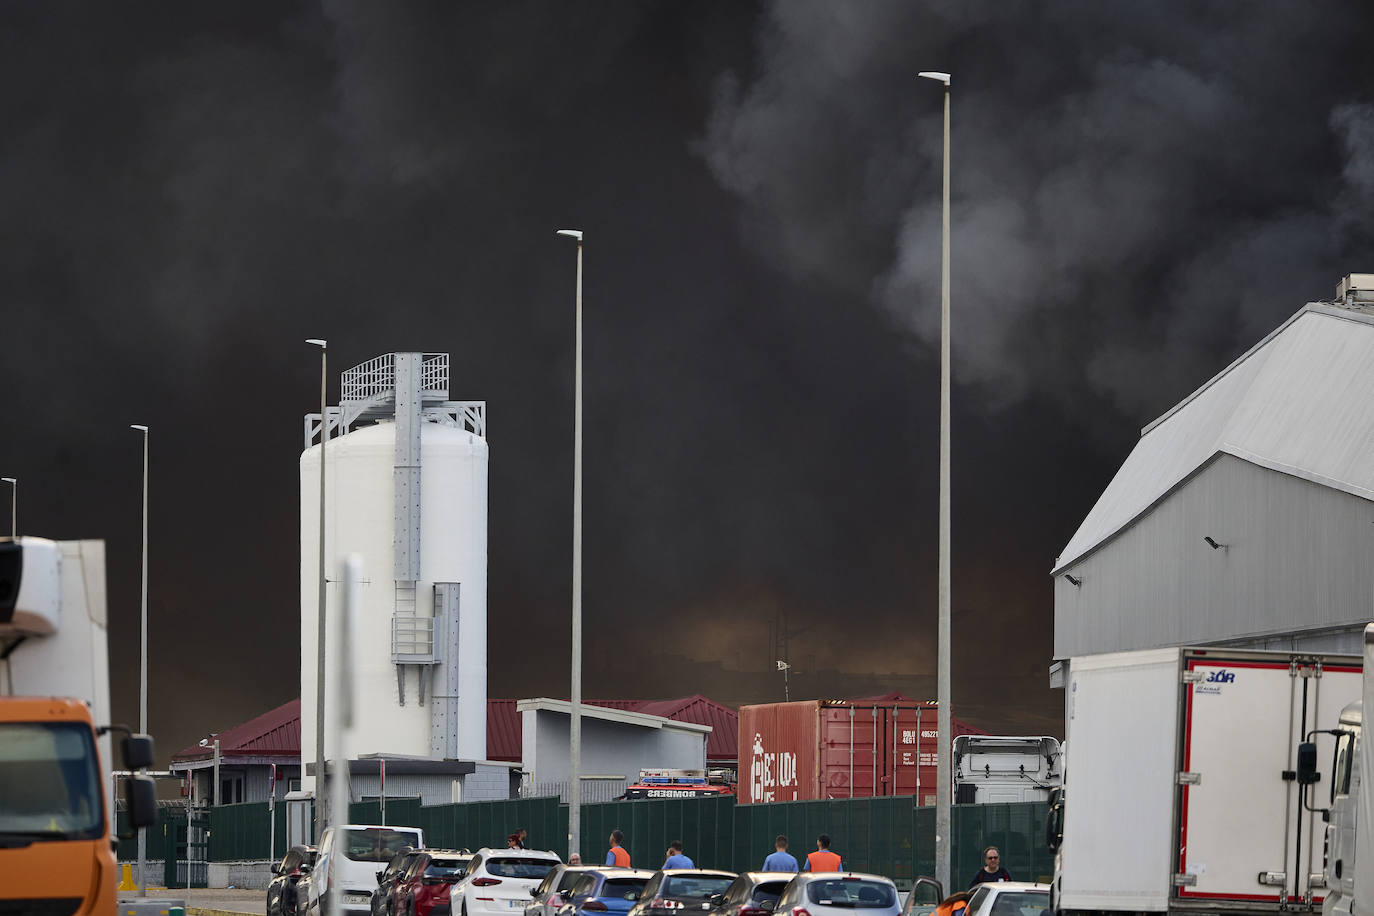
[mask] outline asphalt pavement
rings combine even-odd
[[[161,891],[150,890],[149,899],[184,901],[187,916],[266,916],[266,891],[247,889],[192,888]],[[119,902],[138,900],[135,894],[125,892],[119,894]]]

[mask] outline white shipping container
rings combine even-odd
[[[1199,912],[1220,907],[1258,912],[1319,908],[1321,889],[1309,887],[1309,875],[1321,872],[1323,827],[1317,814],[1300,809],[1295,758],[1297,745],[1313,730],[1336,728],[1341,708],[1361,694],[1360,659],[1350,656],[1169,648],[1074,658],[1070,661],[1063,836],[1056,863],[1056,911]]]

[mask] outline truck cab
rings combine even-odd
[[[1349,703],[1341,712],[1332,771],[1329,814],[1326,829],[1326,851],[1324,873],[1327,892],[1323,907],[1324,914],[1338,914],[1348,916],[1352,913],[1355,884],[1355,838],[1361,777],[1358,759],[1362,721],[1362,700]]]
[[[955,802],[960,804],[1015,803],[1047,800],[1052,790],[1061,784],[1061,750],[1059,740],[1049,736],[1004,736],[962,735],[955,738],[953,746]]]
[[[76,916],[116,912],[117,865],[112,844],[113,809],[106,791],[112,783],[110,731],[124,732],[123,755],[127,769],[143,769],[153,764],[153,740],[109,723],[108,661],[106,657],[103,544],[92,541],[63,543],[27,538],[0,542],[0,876],[0,912],[46,913]],[[127,779],[130,819],[135,830],[156,822],[156,799],[152,777],[138,774]]]

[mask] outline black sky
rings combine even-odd
[[[399,348],[452,352],[453,397],[488,401],[490,453],[490,695],[565,695],[570,582],[573,251],[553,230],[586,230],[586,695],[668,697],[700,692],[733,703],[781,699],[767,624],[784,611],[795,629],[793,697],[934,692],[941,91],[917,70],[953,71],[955,423],[955,714],[997,731],[1060,732],[1060,698],[1049,689],[1052,562],[1145,425],[1346,272],[1373,269],[1374,75],[1367,49],[1374,12],[1361,2],[829,2],[559,3],[8,4],[0,13],[0,285],[8,408],[0,473],[19,477],[22,532],[107,540],[115,717],[136,722],[141,441],[129,422],[152,427],[150,718],[163,755],[299,695],[298,462],[302,414],[317,408],[318,354],[303,339],[327,336],[335,370]]]

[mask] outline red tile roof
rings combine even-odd
[[[222,758],[241,757],[301,757],[301,701],[296,699],[224,732],[208,736],[205,744],[189,746],[173,755],[172,762],[184,762],[212,758],[213,744],[216,737],[220,740]]]

